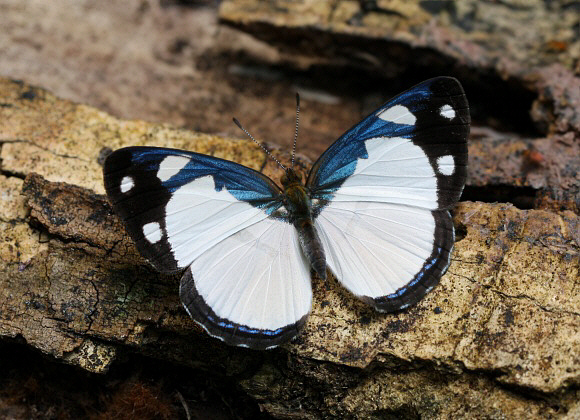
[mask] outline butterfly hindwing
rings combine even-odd
[[[219,337],[227,343],[261,349],[277,346],[295,336],[305,322],[312,303],[312,290],[310,282],[310,268],[301,251],[297,232],[293,225],[268,218],[235,234],[219,243],[196,259],[187,270],[181,282],[180,291],[181,300],[191,316],[213,336]]]
[[[209,156],[172,149],[141,147],[132,147],[114,151],[106,161],[104,169],[105,187],[116,212],[123,220],[138,249],[160,272],[172,272],[186,268],[180,288],[182,302],[192,317],[212,335],[232,344],[263,348],[273,346],[294,336],[302,325],[310,309],[312,296],[308,264],[304,262],[293,225],[275,212],[282,207],[281,190],[267,177],[241,165]]]
[[[382,203],[365,203],[358,206],[351,202],[338,202],[330,205],[321,212],[316,222],[326,252],[327,264],[338,280],[350,291],[382,312],[391,312],[403,309],[417,302],[436,285],[447,266],[454,239],[451,218],[447,210],[429,211]]]
[[[441,77],[423,82],[393,99],[345,133],[315,163],[306,183],[312,193],[315,222],[325,249],[329,268],[346,288],[381,311],[396,311],[415,303],[435,285],[447,268],[454,240],[453,224],[448,209],[458,200],[465,182],[467,161],[467,140],[470,119],[467,101],[461,86],[454,78]]]

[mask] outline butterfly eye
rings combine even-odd
[[[285,173],[281,178],[281,183],[285,186],[293,184],[300,184],[302,183],[302,179],[301,175],[297,173],[294,170],[290,169],[285,172]]]

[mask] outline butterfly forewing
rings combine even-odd
[[[460,84],[454,78],[441,78],[427,80],[393,99],[348,131],[331,146],[315,164],[307,182],[316,203],[314,210],[315,222],[325,248],[329,268],[346,288],[381,311],[399,310],[415,303],[435,286],[447,268],[454,240],[453,227],[448,209],[458,200],[465,182],[467,161],[467,140],[470,119],[467,101]]]

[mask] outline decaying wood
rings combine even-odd
[[[265,157],[252,142],[227,140],[137,121],[120,121],[93,109],[61,100],[40,89],[2,79],[0,119],[2,205],[0,209],[0,336],[21,337],[31,346],[57,358],[95,372],[105,372],[118,355],[129,350],[230,376],[274,416],[307,418],[381,415],[388,413],[446,418],[476,413],[483,417],[552,416],[579,413],[580,354],[579,235],[578,217],[573,211],[519,210],[512,205],[465,202],[457,206],[454,219],[458,234],[452,265],[435,290],[413,308],[398,314],[377,314],[342,290],[336,281],[313,280],[315,307],[300,338],[280,349],[266,353],[227,347],[196,328],[178,302],[178,277],[160,276],[138,255],[104,196],[100,163],[107,148],[144,144],[180,147],[228,158],[259,169]],[[276,178],[279,170],[269,166],[270,175]]]
[[[429,70],[435,66],[438,70],[446,64],[451,72],[463,67],[468,79],[483,78],[491,82],[494,74],[503,75],[505,79],[513,77],[524,78],[542,68],[558,64],[565,68],[574,69],[580,57],[580,39],[577,28],[580,18],[575,7],[565,1],[554,2],[507,0],[500,2],[482,2],[475,0],[456,2],[438,2],[387,0],[364,1],[354,0],[304,0],[298,1],[276,0],[265,2],[258,0],[224,0],[220,9],[220,18],[222,22],[240,29],[281,48],[314,61],[331,60],[334,64],[365,65],[392,77],[413,69]],[[364,4],[377,6],[364,9]],[[469,76],[468,71],[478,69]]]
[[[562,2],[519,1],[485,2],[474,0],[455,2],[323,0],[285,1],[225,0],[220,10],[221,21],[276,46],[292,55],[288,62],[296,66],[329,66],[359,69],[360,74],[381,75],[391,83],[417,81],[442,74],[459,77],[471,101],[475,126],[484,123],[485,129],[475,129],[470,146],[468,187],[503,187],[530,188],[523,193],[526,206],[560,209],[567,208],[580,213],[580,141],[580,31],[580,14]],[[543,134],[528,137],[517,131],[532,132],[536,130]],[[497,118],[502,118],[500,130],[490,128],[498,125]],[[499,196],[499,201],[510,200],[505,196]],[[513,188],[507,194],[514,194]]]

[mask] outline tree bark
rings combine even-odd
[[[178,277],[159,275],[140,257],[102,193],[100,162],[105,149],[144,143],[184,148],[228,158],[260,169],[265,159],[252,142],[237,142],[138,121],[120,121],[94,109],[61,100],[40,89],[3,79],[0,86],[4,103],[0,111],[3,204],[0,222],[2,259],[0,264],[0,334],[5,337],[21,337],[31,346],[64,361],[94,372],[105,372],[120,352],[132,351],[230,376],[276,417],[370,416],[385,413],[442,417],[472,414],[480,416],[517,415],[549,416],[578,409],[578,379],[580,375],[580,299],[578,295],[578,217],[573,211],[520,210],[509,204],[462,202],[456,207],[454,220],[458,235],[451,266],[435,290],[413,308],[397,314],[378,314],[342,290],[335,280],[314,281],[314,307],[305,329],[295,341],[269,353],[228,347],[206,336],[188,317],[178,301]],[[269,175],[277,179],[275,166],[268,166]]]

